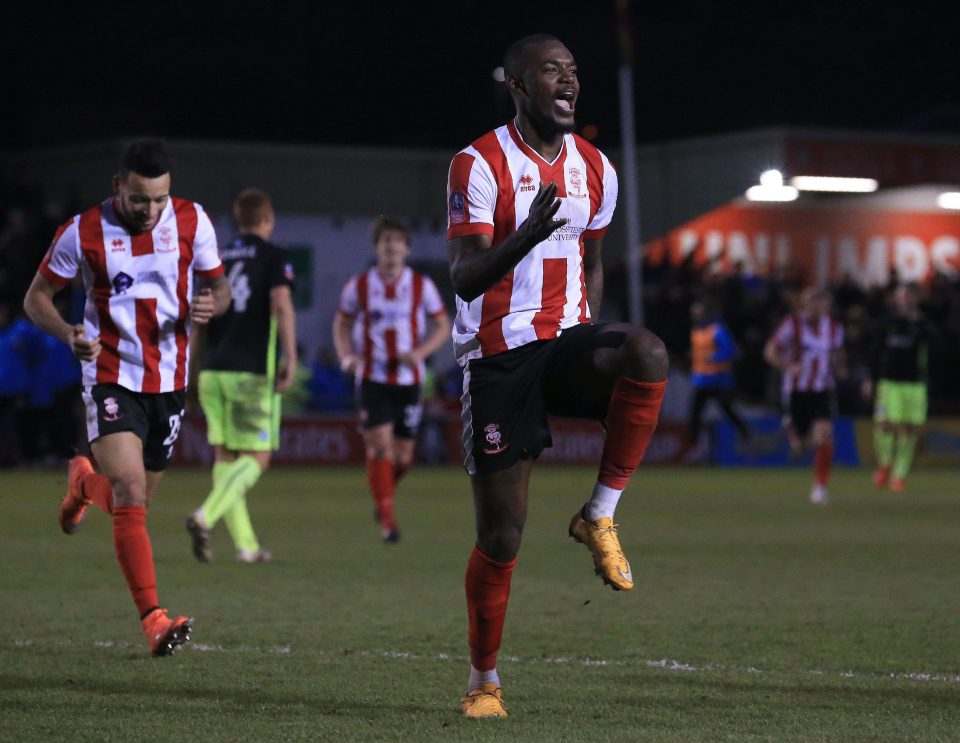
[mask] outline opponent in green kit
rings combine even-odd
[[[893,492],[904,492],[905,478],[910,468],[916,447],[919,429],[925,423],[927,412],[927,373],[929,345],[934,333],[932,325],[921,314],[918,307],[918,291],[915,285],[901,285],[894,292],[895,313],[881,324],[874,344],[873,363],[873,379],[863,382],[863,395],[868,398],[875,392],[874,421],[874,442],[877,464],[873,477],[874,484],[879,488],[888,485]]]
[[[276,221],[270,199],[263,191],[245,190],[235,200],[233,214],[241,234],[220,252],[234,294],[230,309],[206,329],[199,382],[199,398],[207,420],[209,442],[214,446],[213,487],[205,501],[186,522],[195,557],[202,562],[211,561],[210,532],[222,517],[235,544],[237,559],[243,562],[268,562],[272,555],[261,547],[250,520],[245,497],[269,464],[272,452],[279,446],[280,394],[293,383],[297,360],[294,307],[292,301],[293,270],[283,250],[269,242]],[[278,365],[278,339],[283,355]]]

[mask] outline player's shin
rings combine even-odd
[[[471,684],[499,683],[496,673],[496,659],[500,646],[509,597],[512,573],[516,564],[516,558],[506,563],[492,560],[475,546],[469,560],[465,578],[465,586],[468,614],[468,636],[471,659]],[[480,686],[473,686],[468,692]]]
[[[158,606],[158,602],[155,572],[150,539],[146,529],[146,508],[142,506],[129,507],[125,506],[113,508],[113,530],[114,544],[117,558],[141,618]]]
[[[655,431],[666,385],[666,380],[658,382],[642,382],[623,377],[616,381],[611,395],[606,422],[607,434],[602,455],[596,487],[584,510],[584,517],[593,522],[600,518],[612,518],[619,498],[628,481],[642,460],[647,447]]]
[[[814,471],[814,479],[816,484],[824,487],[828,484],[831,472],[834,455],[833,446],[832,442],[817,445],[815,452],[813,465]]]
[[[883,468],[889,468],[892,464],[895,442],[895,435],[893,431],[887,430],[882,425],[877,425],[874,429],[874,448],[878,467]]]
[[[200,508],[206,528],[212,529],[219,520],[259,479],[261,472],[260,465],[254,457],[247,455],[238,457],[234,462],[227,465],[215,480],[214,488]]]
[[[901,433],[897,438],[896,452],[893,461],[892,478],[895,480],[903,480],[909,472],[916,448],[918,437],[917,433]]]
[[[384,458],[366,459],[366,469],[370,491],[374,501],[381,527],[386,531],[395,529],[396,525],[394,513],[395,482],[394,475],[394,461]]]

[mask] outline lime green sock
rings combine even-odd
[[[201,507],[203,518],[208,529],[212,529],[219,520],[232,506],[236,502],[243,497],[247,490],[256,482],[260,475],[260,467],[256,459],[250,456],[242,456],[233,462],[226,464],[219,477],[215,476],[215,485]]]
[[[898,438],[896,451],[892,473],[893,479],[904,479],[909,471],[911,466],[918,438],[918,434],[901,434]]]
[[[232,462],[216,461],[213,465],[212,472],[212,479],[214,488],[221,481],[226,471]]]
[[[874,427],[874,447],[878,466],[884,468],[890,467],[893,458],[895,438],[894,432],[890,431],[885,431],[878,426]]]
[[[237,550],[245,550],[256,553],[260,546],[250,519],[245,496],[232,505],[230,509],[223,515],[223,519],[232,538]]]

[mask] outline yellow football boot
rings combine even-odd
[[[577,541],[587,546],[592,554],[595,566],[595,572],[609,585],[615,590],[626,591],[633,589],[634,585],[630,565],[623,552],[616,532],[617,526],[611,518],[601,518],[594,522],[587,521],[579,511],[572,519],[569,528],[569,535]]]
[[[484,683],[480,688],[470,691],[461,701],[461,709],[466,717],[475,718],[504,718],[508,716],[501,697],[501,689],[492,683]]]

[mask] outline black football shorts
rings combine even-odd
[[[833,393],[829,391],[794,391],[790,394],[789,405],[789,412],[790,424],[799,436],[806,437],[810,432],[813,422],[817,420],[833,420],[836,416],[836,408]]]
[[[185,394],[183,390],[161,393],[137,393],[115,384],[99,384],[84,390],[82,395],[85,404],[88,441],[92,442],[106,435],[128,431],[133,432],[143,443],[143,462],[146,470],[157,472],[165,469],[173,452],[173,447],[179,435],[184,411]]]
[[[579,324],[564,330],[558,338],[533,342],[493,356],[469,360],[464,370],[462,403],[463,437],[466,469],[470,475],[508,468],[523,458],[537,458],[544,449],[553,445],[547,416],[605,420],[609,400],[589,400],[578,394],[577,383],[570,376],[577,359],[598,349],[620,347],[625,336],[623,332],[606,330],[607,324]]]
[[[394,435],[399,438],[416,438],[422,416],[421,385],[400,385],[380,383],[363,379],[358,389],[357,396],[361,430],[366,430],[392,422]]]

